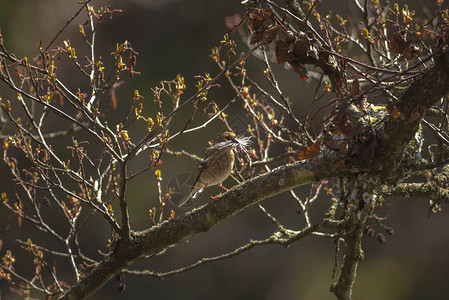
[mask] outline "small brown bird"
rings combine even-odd
[[[202,192],[207,187],[215,185],[219,185],[224,188],[221,184],[231,173],[234,163],[234,149],[240,146],[245,147],[248,142],[244,139],[240,141],[233,132],[224,132],[220,135],[217,143],[208,148],[208,152],[206,156],[201,162],[196,179],[194,182],[190,193],[181,200],[178,205],[183,206],[188,205],[192,199],[196,198],[197,194]]]

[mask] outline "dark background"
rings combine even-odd
[[[117,90],[120,110],[110,113],[111,120],[117,120],[132,97],[134,90],[139,90],[151,107],[152,89],[161,80],[169,80],[180,74],[185,77],[188,87],[184,100],[195,91],[193,76],[208,72],[213,76],[220,71],[209,58],[210,49],[218,44],[227,30],[224,24],[224,17],[237,13],[244,14],[244,8],[236,1],[189,1],[167,0],[151,1],[135,0],[131,1],[93,1],[94,8],[107,4],[125,11],[100,27],[97,38],[97,53],[106,59],[118,43],[128,39],[138,53],[137,70],[143,74],[135,77]],[[234,258],[202,266],[186,273],[159,280],[154,278],[126,276],[127,289],[124,294],[117,293],[118,283],[112,280],[91,299],[335,299],[329,291],[334,259],[334,247],[332,241],[324,238],[309,237],[287,248],[276,246],[260,247]],[[428,201],[424,199],[397,199],[388,201],[392,207],[378,211],[381,216],[389,215],[386,225],[393,227],[396,233],[383,244],[373,238],[364,238],[365,261],[360,262],[353,294],[355,299],[449,299],[449,217],[447,209],[428,218]],[[19,57],[34,57],[40,39],[45,46],[79,7],[76,1],[40,0],[2,0],[0,4],[0,26],[7,48]],[[149,261],[138,261],[133,267],[147,267],[155,271],[166,271],[192,263],[202,257],[220,255],[246,243],[251,239],[262,239],[268,237],[274,229],[268,220],[255,208],[250,208],[205,233],[199,234],[171,249],[165,255]],[[148,228],[151,224],[147,211],[156,204],[153,180],[143,177],[132,182],[128,195],[133,228],[137,230]],[[295,112],[302,117],[317,83],[310,79],[306,84],[289,71],[275,65],[282,88],[292,100]],[[295,201],[287,193],[262,201],[271,213],[292,229],[298,229],[303,225],[302,216],[297,214]],[[225,126],[219,122],[215,122],[206,129],[177,139],[170,147],[174,150],[184,149],[200,155],[208,140],[213,139]],[[99,217],[92,222],[82,238],[87,253],[100,260],[98,249],[105,251],[109,232],[108,226]],[[39,240],[25,223],[19,230],[15,225],[5,232],[8,214],[0,208],[0,227],[3,243],[0,255],[13,248],[17,259],[25,252],[14,247],[14,238]],[[165,189],[169,181],[195,172],[196,164],[189,159],[165,156],[161,168]],[[74,88],[79,87],[85,91],[89,89],[70,66],[61,62],[60,78]],[[85,20],[84,11],[57,41],[70,38],[78,53],[83,54],[76,26]],[[317,6],[323,15],[329,9],[347,18],[348,8],[346,1],[324,1]],[[223,88],[212,90],[210,96],[222,106],[234,97],[222,80]],[[313,205],[312,221],[318,219],[329,204],[328,196],[323,196]],[[428,12],[421,7],[425,4],[434,9],[434,1],[407,1],[410,8],[423,16]],[[2,162],[0,191],[11,191],[12,187],[8,171]],[[227,110],[234,120],[246,120],[237,102]],[[2,281],[0,287],[0,299],[17,299]],[[0,84],[0,95],[4,100],[14,96]],[[17,262],[17,268],[32,269],[29,261],[23,259]],[[61,267],[57,272],[70,280],[71,272]],[[303,199],[308,193],[308,186],[296,189]],[[168,203],[168,209],[175,209],[177,214],[185,212]],[[251,58],[248,64],[258,65],[257,60]],[[235,34],[236,43],[243,44]],[[225,185],[232,186],[232,180],[228,180]],[[212,195],[220,190],[211,188]],[[199,119],[192,125],[199,124],[204,120]],[[63,139],[59,146],[65,150]],[[180,118],[174,125],[183,124]]]

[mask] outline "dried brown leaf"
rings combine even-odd
[[[411,57],[415,57],[423,53],[422,45],[414,44],[407,40],[407,31],[405,30],[400,30],[392,35],[391,40],[390,38],[389,45],[390,49],[396,53],[404,55]]]
[[[271,14],[268,10],[264,9],[255,9],[247,13],[248,20],[247,24],[249,29],[251,33],[254,33],[260,29],[265,22],[271,15]]]
[[[389,114],[391,118],[395,119],[399,118],[401,113],[400,112],[391,99],[389,99],[386,106],[387,111]]]
[[[324,134],[324,138],[323,141],[326,146],[330,149],[336,151],[338,151],[339,150],[334,138],[333,138],[332,134],[328,131],[327,130]]]
[[[281,64],[287,62],[292,59],[292,56],[289,51],[289,44],[286,42],[282,40],[277,40],[276,43],[276,58],[278,63]]]
[[[304,80],[304,81],[308,79],[307,74],[307,70],[305,66],[301,63],[299,61],[293,60],[294,61],[289,61],[289,63],[293,70],[300,75],[302,80]]]
[[[323,142],[323,140],[321,139],[317,139],[315,143],[310,146],[306,147],[301,150],[296,154],[296,158],[300,160],[309,159],[317,156],[320,152],[321,146]]]
[[[262,40],[264,43],[270,43],[275,39],[279,32],[282,26],[280,25],[271,25],[264,31],[263,35]]]
[[[414,122],[416,119],[421,118],[424,114],[426,112],[427,108],[424,104],[420,104],[411,112],[410,117],[408,121],[408,123]]]
[[[346,136],[350,138],[353,138],[354,136],[354,132],[351,124],[349,120],[345,115],[341,114],[337,114],[333,120],[332,121],[333,124]]]

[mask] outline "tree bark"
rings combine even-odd
[[[344,236],[346,252],[343,260],[343,264],[340,270],[340,273],[338,277],[338,281],[332,288],[332,292],[336,295],[338,300],[350,300],[352,295],[352,287],[355,282],[357,267],[362,254],[361,241],[363,235],[363,231],[368,215],[367,213],[363,213],[361,218],[359,220],[355,213],[352,217],[352,221],[347,224],[351,227]]]
[[[449,91],[449,51],[448,49],[435,58],[435,66],[425,72],[412,83],[400,96],[395,105],[400,113],[399,117],[395,119],[391,118],[386,122],[385,127],[382,133],[378,135],[379,146],[376,150],[376,168],[382,170],[384,177],[388,177],[392,179],[397,178],[397,169],[403,157],[404,152],[404,148],[413,137],[419,128],[419,125],[428,108],[445,96]]]

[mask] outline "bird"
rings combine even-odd
[[[186,206],[202,192],[206,188],[210,186],[218,185],[225,189],[222,185],[222,182],[230,175],[234,165],[234,160],[235,156],[234,149],[240,146],[246,146],[236,136],[233,132],[226,131],[219,135],[218,142],[208,148],[208,151],[206,156],[201,163],[198,170],[197,176],[192,186],[190,193],[183,198],[178,205],[179,207]]]

